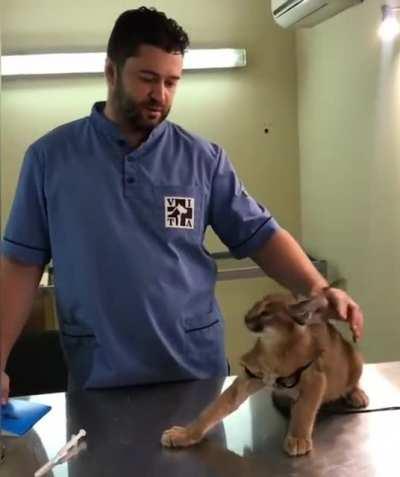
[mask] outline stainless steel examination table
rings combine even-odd
[[[204,442],[188,450],[170,450],[160,447],[161,432],[172,425],[187,423],[235,378],[134,387],[127,389],[52,394],[31,396],[30,399],[52,405],[52,409],[24,438],[6,438],[6,460],[0,467],[0,477],[18,477],[33,476],[35,470],[55,454],[72,434],[83,428],[87,431],[87,437],[78,454],[67,462],[55,467],[49,475],[56,477],[123,477],[128,476],[193,477],[270,476],[345,477],[399,477],[400,430],[400,386],[400,362],[365,365],[362,381],[371,401],[367,412],[319,416],[314,434],[314,450],[307,456],[296,458],[286,457],[281,448],[287,424],[286,419],[273,407],[269,393],[265,390],[258,392],[212,432]]]

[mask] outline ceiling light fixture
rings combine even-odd
[[[45,75],[84,74],[96,74],[103,73],[106,57],[105,53],[52,53],[48,54],[5,55],[1,59],[1,73],[3,77],[11,77]],[[187,70],[200,69],[212,69],[241,67],[246,66],[246,49],[230,49],[194,49],[188,50],[184,57],[184,61],[183,68]]]
[[[394,7],[387,5],[382,5],[382,14],[383,20],[380,26],[379,31],[379,35],[382,40],[386,42],[392,41],[400,32],[400,24],[398,18],[398,14],[400,11],[400,7]]]

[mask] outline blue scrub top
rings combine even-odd
[[[63,345],[73,380],[81,388],[109,387],[163,381],[207,378],[226,375],[227,367],[224,346],[223,320],[214,295],[217,271],[215,262],[203,245],[205,230],[209,224],[234,255],[240,258],[255,252],[279,227],[268,211],[246,193],[224,151],[220,148],[168,121],[161,122],[139,148],[132,150],[115,124],[103,115],[104,103],[95,103],[90,116],[61,126],[42,137],[28,148],[21,171],[15,198],[2,243],[2,254],[28,264],[43,265],[53,259],[57,308]]]

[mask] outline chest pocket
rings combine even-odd
[[[158,224],[163,234],[168,241],[181,239],[187,241],[201,241],[204,230],[204,203],[202,189],[198,186],[154,186],[154,193],[156,201],[157,218]]]

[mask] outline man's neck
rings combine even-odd
[[[127,141],[129,145],[135,149],[139,147],[147,138],[149,134],[141,129],[136,129],[132,128],[132,125],[128,125],[116,112],[115,107],[114,109],[108,100],[103,111],[106,118],[117,124],[123,135]]]

